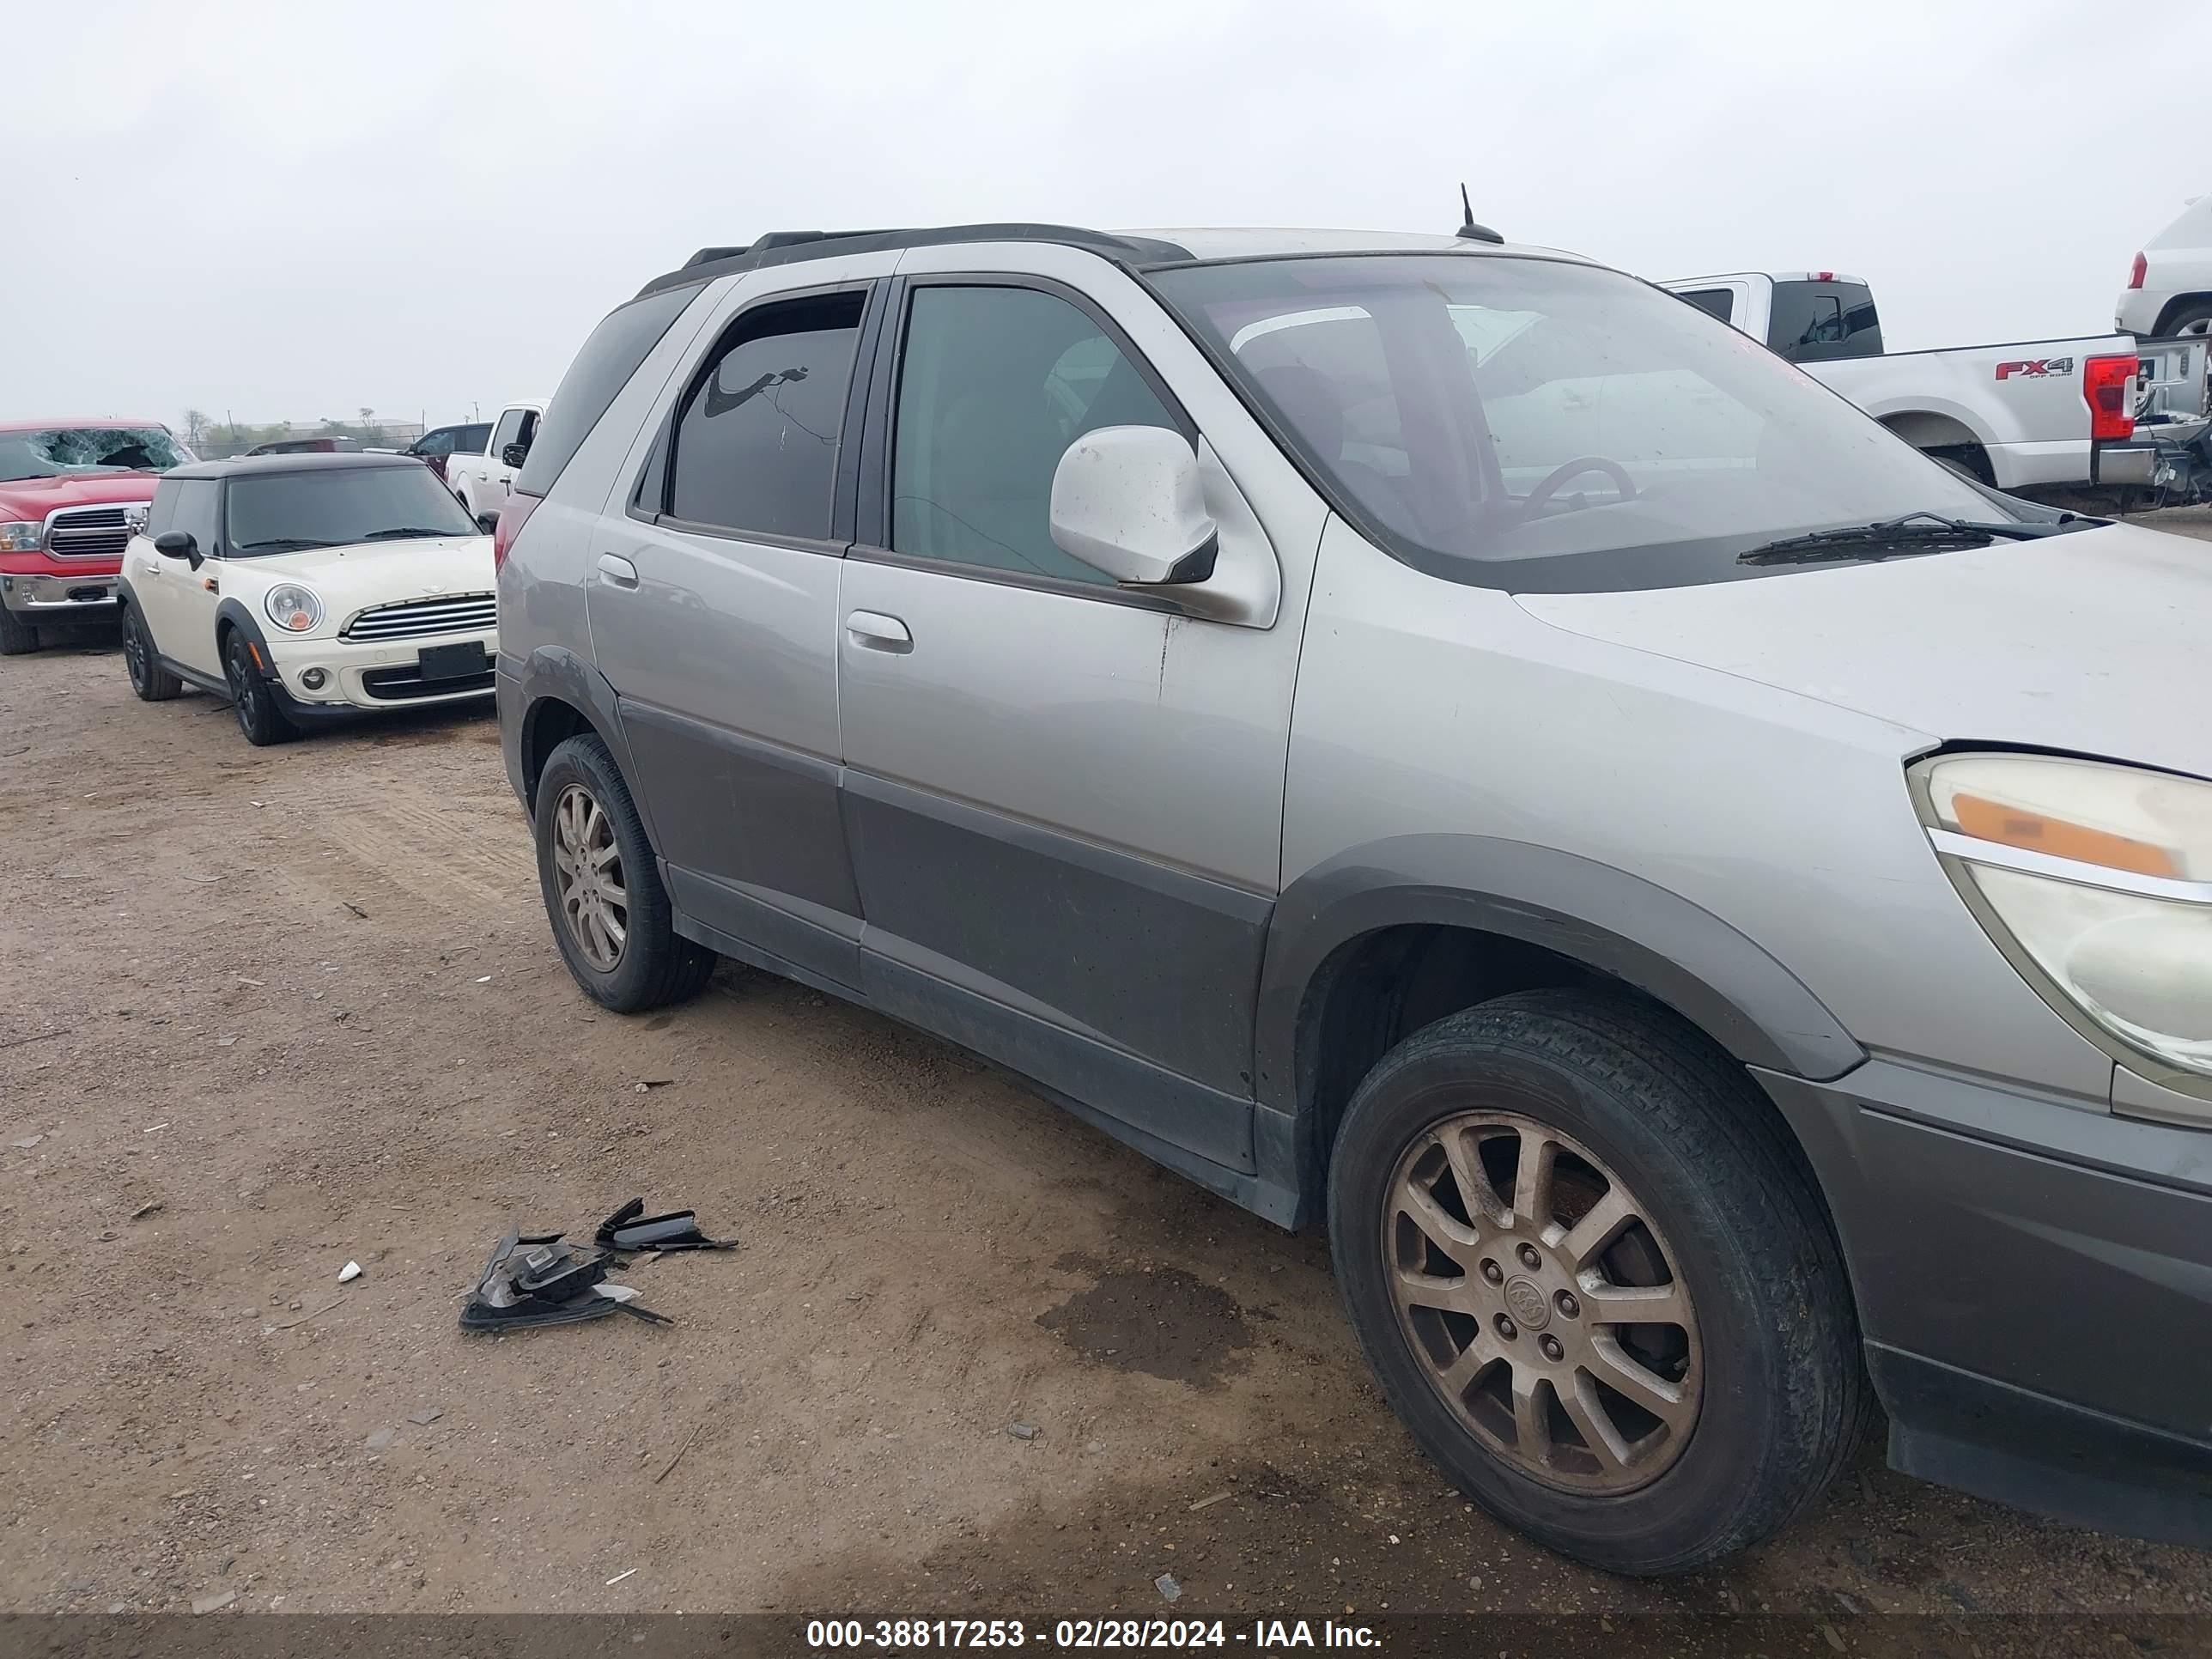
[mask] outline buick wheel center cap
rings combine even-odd
[[[1520,1326],[1529,1330],[1541,1330],[1549,1322],[1550,1304],[1542,1289],[1529,1279],[1516,1277],[1504,1286],[1504,1297],[1509,1310]]]

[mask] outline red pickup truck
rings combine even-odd
[[[134,531],[143,526],[159,473],[194,459],[188,449],[159,422],[101,421],[0,422],[0,655],[16,655],[39,648],[43,627],[112,620],[118,611],[116,587],[125,547]]]

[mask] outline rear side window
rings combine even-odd
[[[673,520],[732,532],[822,540],[830,536],[834,475],[865,296],[855,291],[770,305],[746,313],[717,344],[673,421],[663,511]]]
[[[1732,322],[1734,292],[1725,288],[1680,292],[1679,297],[1724,322]]]
[[[1778,281],[1774,285],[1768,345],[1790,362],[1803,362],[1881,355],[1883,349],[1877,313],[1869,289],[1860,283],[1804,281]]]
[[[452,442],[452,453],[477,454],[484,453],[489,436],[489,424],[471,423],[457,428]]]
[[[592,333],[563,378],[538,427],[531,451],[513,487],[523,493],[542,496],[549,490],[629,380],[699,292],[697,285],[667,289],[628,303],[608,315]]]

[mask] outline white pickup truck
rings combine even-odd
[[[504,507],[523,453],[526,453],[546,406],[543,401],[521,401],[502,407],[482,453],[454,453],[447,460],[447,481],[473,519],[489,533]]]
[[[2191,499],[2212,475],[2212,453],[2205,453],[2206,352],[2204,341],[2146,342],[2122,334],[1887,354],[1883,349],[1879,315],[1868,283],[1832,271],[1735,273],[1668,282],[1662,285],[1770,346],[1914,444],[2001,489],[2061,491],[2115,486],[2153,486]]]

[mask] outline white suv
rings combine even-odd
[[[155,490],[144,529],[127,546],[121,579],[125,660],[135,692],[146,702],[172,699],[190,682],[230,698],[246,739],[260,746],[289,740],[308,725],[399,707],[482,699],[492,695],[496,605],[489,544],[429,470],[411,458],[365,454],[278,456],[191,465],[166,473]]]
[[[2204,334],[2212,330],[2212,193],[2192,198],[2182,214],[2147,244],[2135,257],[2127,289],[2121,293],[2116,309],[2116,324],[2120,330],[2149,338]]]

